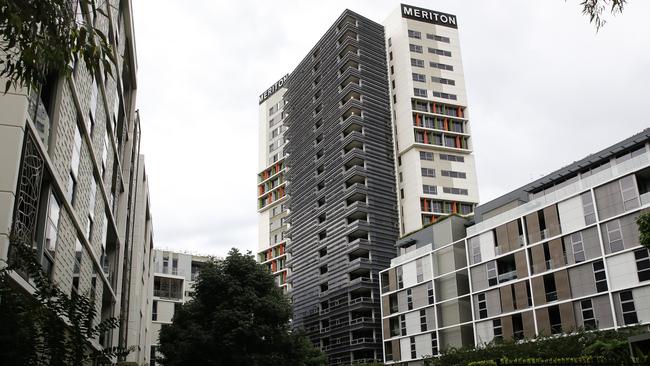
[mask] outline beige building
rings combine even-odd
[[[176,304],[183,304],[191,299],[194,291],[193,287],[202,266],[208,259],[208,257],[160,250],[153,250],[153,273],[152,286],[150,290],[151,304],[151,315],[149,323],[149,328],[151,332],[151,358],[150,366],[156,366],[155,357],[160,355],[157,351],[160,330],[163,325],[172,323]]]
[[[143,158],[140,154],[140,120],[136,110],[137,68],[131,1],[110,0],[97,4],[106,14],[77,10],[85,15],[81,21],[92,22],[107,35],[117,59],[112,78],[89,74],[82,61],[76,62],[71,77],[59,77],[54,72],[39,88],[12,90],[0,97],[0,266],[5,266],[11,254],[9,236],[13,233],[31,241],[43,269],[60,288],[69,293],[76,292],[95,298],[99,321],[111,317],[122,318],[119,329],[107,332],[92,340],[93,347],[130,346],[136,347],[125,359],[141,365],[149,363],[148,322],[150,305],[146,290],[149,286],[152,240],[152,228],[147,179]],[[27,292],[32,290],[29,283],[16,273],[12,279]]]
[[[286,128],[284,121],[286,114],[284,107],[286,103],[284,97],[286,90],[284,85],[288,77],[287,74],[259,96],[259,149],[258,164],[259,168],[257,194],[259,218],[258,225],[258,261],[266,265],[274,277],[276,284],[286,292],[290,288],[287,279],[289,272],[287,266],[288,254],[286,250],[289,240],[287,236],[288,226],[288,197],[286,193],[285,168],[285,134]]]
[[[390,86],[400,223],[401,235],[417,230],[441,217],[454,213],[465,215],[471,214],[479,198],[461,53],[457,17],[452,15],[402,4],[384,22],[388,56],[388,73]]]
[[[476,207],[473,222],[456,215],[401,238],[397,243],[399,255],[381,275],[382,322],[385,363],[422,366],[423,360],[451,347],[481,346],[498,339],[520,339],[565,333],[578,329],[617,329],[631,325],[650,324],[650,253],[640,245],[636,218],[650,210],[650,129],[640,133],[493,200]]]

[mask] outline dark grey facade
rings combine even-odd
[[[378,272],[389,266],[390,259],[395,256],[394,244],[398,235],[393,151],[384,31],[382,26],[346,9],[287,80],[287,153],[288,194],[290,198],[290,263],[294,327],[305,329],[314,343],[327,353],[331,365],[350,363],[354,361],[382,359],[381,332]]]

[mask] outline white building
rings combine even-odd
[[[288,243],[287,233],[288,229],[287,218],[288,214],[285,175],[285,134],[286,128],[284,121],[286,114],[284,108],[286,103],[283,97],[286,91],[284,84],[289,76],[287,74],[259,96],[259,147],[258,164],[259,168],[257,193],[259,218],[258,225],[258,261],[266,265],[274,277],[276,285],[287,291],[288,287],[287,278],[289,271],[286,265],[288,255],[285,250]]]
[[[453,15],[402,4],[384,22],[387,49],[396,162],[396,173],[401,234],[412,232],[442,216],[454,213],[465,215],[471,214],[478,201],[478,189],[472,144],[467,100],[461,55],[457,17]]]
[[[152,299],[150,323],[151,337],[150,341],[151,349],[150,366],[155,366],[155,357],[160,329],[165,324],[171,324],[176,304],[183,304],[192,298],[194,283],[199,273],[201,267],[208,259],[207,257],[159,250],[153,250],[153,277],[151,291]]]

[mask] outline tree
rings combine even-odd
[[[4,90],[5,94],[11,87],[22,87],[37,88],[50,74],[57,73],[60,77],[69,75],[75,62],[81,58],[90,72],[95,75],[103,69],[105,76],[112,73],[110,64],[115,64],[115,57],[105,34],[89,23],[82,21],[84,14],[92,14],[94,18],[99,14],[107,16],[104,11],[95,7],[94,0],[3,0],[0,4],[0,77],[7,78]]]
[[[580,5],[583,7],[582,12],[583,14],[588,16],[590,23],[594,23],[597,31],[605,25],[606,21],[603,16],[603,12],[608,12],[614,15],[622,13],[623,9],[627,2],[627,0],[583,0]]]
[[[10,262],[0,272],[0,359],[5,366],[39,366],[43,365],[60,366],[81,366],[93,362],[100,364],[110,364],[110,360],[126,355],[131,350],[117,347],[98,350],[94,349],[90,341],[96,339],[99,335],[117,327],[119,323],[116,318],[108,318],[96,324],[97,313],[93,299],[80,294],[68,295],[52,282],[42,270],[27,241],[12,237]],[[29,294],[11,278],[13,274],[21,275],[34,285],[34,294]]]
[[[325,357],[302,333],[292,331],[289,326],[291,308],[287,298],[275,284],[273,278],[266,268],[256,262],[250,253],[244,254],[233,248],[223,260],[211,260],[202,268],[196,284],[193,300],[176,307],[172,324],[162,328],[159,337],[159,349],[164,357],[159,361],[165,365],[249,365],[258,366],[275,365],[316,366],[325,364]]]
[[[640,215],[637,219],[637,223],[639,231],[639,240],[641,245],[642,245],[650,250],[650,212],[645,212]]]

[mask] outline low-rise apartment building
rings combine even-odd
[[[381,272],[382,326],[386,364],[422,364],[421,358],[433,356],[447,348],[486,344],[496,339],[524,339],[538,334],[553,335],[577,329],[615,329],[635,324],[650,324],[650,259],[648,250],[640,245],[636,217],[650,209],[650,128],[642,132],[476,208],[474,221],[455,215],[400,239],[397,244],[400,256],[393,260],[389,269]]]
[[[150,322],[151,336],[151,361],[150,366],[156,366],[157,349],[159,333],[163,325],[172,323],[176,304],[183,304],[192,298],[194,284],[204,263],[208,260],[208,257],[160,250],[154,250],[153,261],[153,276],[151,292],[152,301]]]

